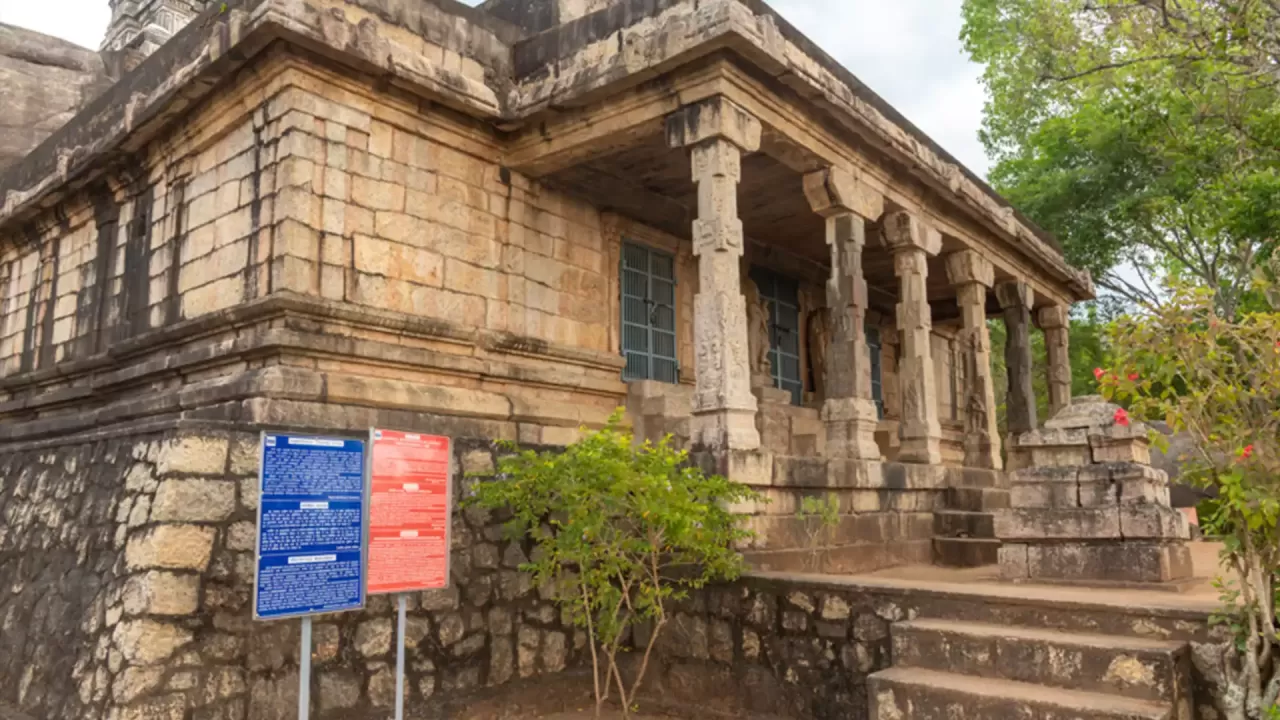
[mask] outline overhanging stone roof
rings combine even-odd
[[[525,4],[490,0],[488,13],[450,0],[230,0],[212,7],[23,159],[0,175],[0,229],[55,201],[67,191],[91,181],[121,157],[142,147],[159,129],[211,92],[218,82],[277,39],[286,39],[409,89],[431,95],[461,111],[511,129],[543,112],[642,82],[697,57],[728,48],[782,82],[847,128],[872,138],[920,178],[1004,233],[1011,244],[1081,300],[1094,297],[1090,277],[1066,263],[1054,239],[1022,216],[998,194],[760,0],[618,0],[602,10],[537,31],[557,16],[544,9],[556,0],[531,0]],[[416,37],[443,49],[468,67],[432,62],[403,39]]]

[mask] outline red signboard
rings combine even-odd
[[[448,587],[449,577],[451,508],[451,443],[450,438],[374,429],[371,440],[372,456],[369,507],[368,594],[400,593]]]

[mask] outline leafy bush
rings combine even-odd
[[[1174,286],[1166,302],[1117,321],[1112,335],[1117,367],[1097,373],[1105,395],[1126,403],[1136,418],[1165,421],[1173,431],[1191,437],[1194,453],[1183,459],[1182,479],[1217,491],[1203,521],[1206,532],[1224,541],[1224,564],[1234,572],[1234,581],[1219,582],[1226,607],[1221,619],[1238,633],[1235,661],[1223,664],[1224,683],[1238,689],[1239,706],[1222,708],[1227,718],[1267,718],[1275,714],[1280,687],[1280,640],[1277,636],[1277,610],[1280,600],[1280,311],[1243,312],[1234,317],[1221,316],[1212,290]],[[1153,441],[1167,448],[1167,438],[1154,432]]]
[[[603,430],[591,433],[562,452],[516,451],[500,460],[495,477],[476,483],[470,504],[513,513],[507,529],[514,537],[529,537],[535,546],[531,562],[523,566],[577,626],[588,631],[598,714],[615,686],[625,715],[630,713],[656,643],[668,621],[668,604],[709,583],[736,578],[744,568],[742,557],[732,548],[748,536],[728,507],[756,497],[748,488],[719,476],[709,476],[689,464],[687,454],[674,450],[668,441],[635,445],[631,434],[620,428],[621,410]],[[640,667],[628,687],[617,663],[632,628],[642,622],[649,628]]]

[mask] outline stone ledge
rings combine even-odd
[[[620,378],[623,358],[506,334],[464,329],[451,322],[430,320],[285,293],[205,317],[152,331],[97,356],[68,362],[51,368],[0,379],[0,391],[7,391],[12,399],[0,403],[0,417],[108,397],[141,383],[192,368],[267,353],[295,353],[360,359],[524,384],[564,388],[622,399],[627,391]],[[471,354],[441,352],[385,342],[315,332],[314,320],[331,320],[427,339],[438,339],[474,349]],[[190,348],[183,345],[239,329],[239,336]],[[520,365],[520,357],[560,363],[554,369]],[[284,317],[284,327],[269,329],[253,326]],[[34,395],[42,385],[58,382],[62,386]],[[475,348],[496,357],[475,356]],[[566,365],[578,369],[569,373]]]
[[[54,435],[82,432],[91,428],[156,416],[197,417],[201,411],[243,405],[248,410],[257,401],[295,401],[328,405],[358,413],[375,413],[379,411],[401,411],[430,415],[441,414],[466,419],[557,426],[572,430],[593,420],[576,405],[535,405],[498,393],[452,386],[426,385],[416,382],[313,371],[302,368],[273,366],[187,386],[176,391],[162,390],[152,394],[118,400],[106,406],[18,422],[0,424],[0,443],[30,441]],[[283,417],[278,423],[255,417],[257,413],[248,411],[249,418],[238,412],[227,415],[216,413],[218,420],[248,422],[257,425],[296,425]],[[338,427],[369,427],[373,424],[338,423]]]

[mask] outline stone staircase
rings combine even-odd
[[[1189,647],[1184,643],[1102,633],[1065,611],[1045,619],[1045,627],[1003,624],[996,616],[972,620],[917,619],[892,625],[893,666],[868,678],[870,720],[987,720],[1004,717],[1031,720],[1192,720]]]
[[[959,484],[948,488],[945,507],[934,513],[934,549],[935,563],[942,566],[967,568],[997,564],[1000,545],[994,530],[995,511],[1010,508],[1010,490],[1000,486],[1002,482],[1000,473],[972,470],[966,470],[960,477]]]

